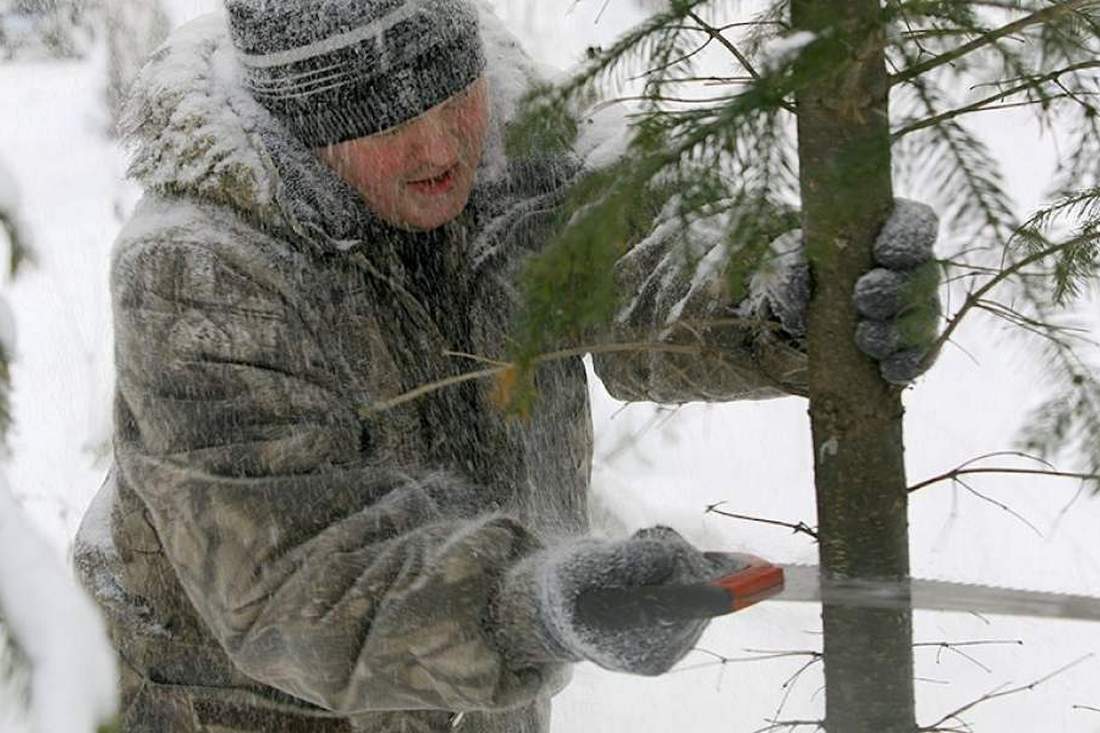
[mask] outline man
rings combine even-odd
[[[536,375],[543,398],[529,420],[507,420],[492,403],[489,384],[465,382],[379,412],[360,410],[469,368],[447,351],[501,357],[516,306],[513,282],[526,257],[547,242],[566,186],[580,171],[572,157],[507,160],[500,141],[514,101],[534,80],[530,64],[508,36],[465,0],[364,0],[357,2],[230,0],[227,19],[206,18],[183,29],[151,61],[135,91],[132,109],[133,173],[149,191],[117,243],[112,269],[118,376],[114,469],[83,524],[76,553],[82,576],[108,615],[123,667],[124,731],[410,732],[547,733],[550,698],[567,683],[569,664],[583,660],[637,674],[662,674],[692,648],[704,622],[612,632],[586,625],[574,612],[583,589],[705,580],[722,571],[671,530],[656,528],[614,543],[588,537],[585,501],[592,452],[585,370],[578,359],[546,363]],[[704,358],[652,353],[599,358],[597,368],[613,395],[675,402],[772,396],[798,390],[804,355],[765,331],[721,333],[729,353]],[[633,328],[663,325],[674,307],[687,319],[734,307],[697,294],[663,244],[652,239],[620,262],[619,275],[633,297],[620,322]],[[761,289],[758,307],[794,325],[804,313],[806,280],[791,276],[787,286]],[[935,225],[920,217],[890,242],[930,251]],[[899,379],[912,356],[895,354],[882,363]]]

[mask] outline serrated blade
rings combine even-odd
[[[907,582],[868,580],[825,579],[818,566],[790,564],[781,564],[785,577],[783,590],[769,600],[773,601],[818,602],[825,604],[869,608],[928,610],[973,613],[983,615],[1004,615],[1073,620],[1100,621],[1100,598],[1088,596],[1016,589],[936,580],[914,579]]]

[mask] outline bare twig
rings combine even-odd
[[[767,651],[747,649],[743,650],[754,655],[749,657],[728,657],[704,648],[697,647],[693,650],[713,657],[716,661],[689,665],[676,668],[667,674],[672,674],[716,667],[722,667],[729,664],[749,663],[796,657],[809,657],[818,658],[822,656],[821,652],[807,650],[803,651]]]
[[[1082,710],[1100,713],[1100,708],[1084,705],[1074,705],[1072,709],[1078,710]]]
[[[977,641],[953,642],[944,641],[915,643],[913,648],[920,648],[929,647],[937,649],[936,658],[936,663],[940,664],[942,656],[945,651],[953,653],[967,660],[987,673],[992,673],[991,669],[969,654],[963,652],[960,648],[967,647],[1001,645],[1023,645],[1023,640],[979,640]]]
[[[1052,470],[1056,470],[1056,466],[1043,457],[1017,450],[1000,450],[986,453],[975,457],[959,465],[957,468],[966,468],[978,462],[992,458],[1001,457],[1016,457],[1025,459],[1047,467]]]
[[[961,479],[957,478],[954,480],[971,494],[977,498],[990,504],[1002,510],[1015,518],[1034,532],[1038,537],[1043,537],[1043,533],[1039,530],[1037,526],[1021,514],[1006,504],[978,491],[978,490]]]
[[[1088,654],[1048,674],[1036,679],[1029,683],[1014,687],[1000,687],[948,713],[931,725],[918,728],[919,733],[929,733],[936,731],[958,730],[944,727],[947,722],[953,720],[963,722],[960,717],[964,713],[990,701],[1027,691],[1031,691],[1053,678],[1070,670],[1095,656],[1094,654]]]
[[[374,413],[386,411],[415,400],[426,395],[447,387],[491,377],[499,376],[509,367],[492,367],[450,377],[423,385],[390,399],[374,403],[360,408],[360,414],[366,416]]]
[[[934,484],[946,481],[954,481],[965,475],[981,474],[1026,475],[1059,478],[1070,478],[1088,481],[1100,481],[1100,475],[1096,474],[1068,472],[1040,469],[1033,469],[998,467],[981,468],[956,469],[913,485],[908,490],[910,494]]]
[[[625,451],[637,447],[639,442],[652,430],[660,430],[683,409],[683,405],[679,404],[670,406],[654,404],[654,412],[642,426],[628,435],[623,436],[617,443],[600,457],[601,462],[608,463],[614,460]],[[632,403],[625,403],[612,416],[613,420]]]
[[[719,502],[718,504],[707,505],[705,513],[710,514],[716,514],[724,517],[770,525],[784,527],[790,529],[797,534],[804,534],[817,541],[819,533],[804,522],[791,523],[778,520],[769,519],[734,513],[719,509],[725,502]]]
[[[595,354],[638,352],[654,352],[698,356],[710,356],[721,360],[728,356],[722,349],[708,346],[698,330],[728,326],[763,331],[774,331],[781,328],[780,324],[754,318],[723,317],[707,319],[681,319],[669,325],[665,332],[685,331],[693,335],[698,343],[694,344],[642,341],[643,340],[583,345],[540,354],[531,360],[532,365]],[[513,363],[480,355],[448,350],[444,350],[442,355],[467,359],[490,366],[486,368],[455,375],[422,385],[392,398],[359,407],[359,413],[364,416],[388,410],[448,387],[476,380],[499,377],[517,366]]]
[[[914,679],[915,682],[919,682],[931,684],[944,685],[951,685],[950,681],[926,677],[919,676],[915,676]]]
[[[1042,24],[1054,18],[1073,12],[1078,9],[1096,4],[1096,0],[1067,0],[1050,6],[1000,27],[987,32],[972,41],[894,74],[889,77],[891,85],[901,84],[940,66],[950,63],[971,53],[1031,26]]]
[[[813,731],[825,730],[825,721],[821,720],[774,720],[768,719],[764,721],[770,724],[753,732],[754,733],[769,733],[773,731],[786,730],[796,730],[803,727],[812,727]]]
[[[1084,494],[1087,487],[1087,482],[1082,481],[1079,485],[1077,490],[1074,495],[1061,509],[1051,525],[1050,530],[1052,533],[1055,531],[1072,508]]]
[[[486,357],[480,355],[463,352],[451,351],[443,351],[444,356],[468,359],[475,362],[498,367],[509,367],[510,363]]]
[[[463,373],[422,385],[392,398],[361,407],[359,412],[363,415],[368,415],[389,410],[445,388],[471,381],[500,376],[509,370],[515,368],[514,364],[457,352],[445,351],[445,355],[458,355],[497,365],[489,368]],[[721,355],[718,350],[696,345],[641,342],[629,343],[596,344],[555,351],[540,355],[532,360],[534,365],[569,358],[580,357],[588,354],[634,352],[644,351],[696,355],[710,354]]]
[[[781,687],[784,691],[779,703],[773,716],[773,720],[778,719],[786,705],[794,688],[804,673],[817,664],[823,661],[824,655],[820,653],[815,653],[812,658],[807,661],[782,683]]]
[[[1009,511],[1004,505],[976,492],[973,488],[960,481],[961,476],[984,473],[1033,475],[1064,478],[1077,478],[1083,481],[1098,478],[1085,474],[1077,474],[1057,471],[1053,464],[1041,457],[1019,451],[1009,450],[986,453],[966,461],[947,472],[911,486],[908,491],[912,493],[931,485],[949,480],[957,485],[961,485],[972,493]],[[997,457],[1017,457],[1032,461],[1045,467],[1044,469],[1025,469],[1013,467],[1000,468],[996,467],[971,468],[975,463]]]

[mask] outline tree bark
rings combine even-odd
[[[883,47],[885,38],[878,0],[792,0],[793,26],[815,33],[819,40],[801,59],[799,70],[814,80],[796,96],[804,237],[814,279],[814,295],[809,312],[810,410],[813,436],[821,563],[826,576],[856,578],[907,578],[909,571],[907,500],[900,392],[880,379],[876,364],[858,351],[853,340],[857,318],[850,300],[856,280],[873,267],[872,243],[893,205],[888,104],[889,85]],[[826,606],[823,610],[827,729],[836,733],[910,733],[915,729],[911,613]]]

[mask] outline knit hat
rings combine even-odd
[[[242,70],[245,84],[255,98],[309,147],[320,147],[374,134],[408,121],[458,93],[478,79],[485,67],[477,11],[465,0],[226,0],[230,32]]]

